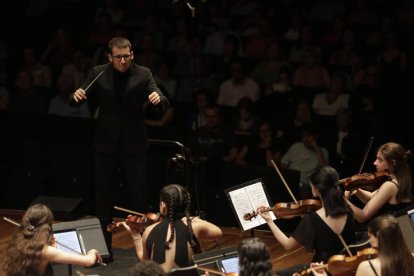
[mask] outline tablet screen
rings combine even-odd
[[[409,217],[409,219],[413,227],[414,227],[414,209],[410,210],[407,212]]]
[[[68,229],[66,230],[61,230],[54,232],[54,236],[56,241],[57,248],[65,252],[75,254],[77,253],[84,254],[83,250],[82,249],[82,244],[77,231],[76,229]]]
[[[218,260],[218,264],[223,273],[238,273],[239,271],[239,258],[236,256],[234,257]]]

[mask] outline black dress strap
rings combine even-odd
[[[373,265],[374,264],[372,264],[370,259],[368,259],[369,264],[375,275],[378,276],[378,274],[375,269]]]

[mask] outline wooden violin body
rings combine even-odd
[[[357,189],[362,188],[370,190],[374,190],[378,188],[386,181],[387,181],[391,180],[391,176],[386,172],[376,172],[374,173],[365,173],[357,174],[345,179],[339,181],[344,184],[344,189],[348,191],[352,191]]]
[[[125,223],[131,228],[138,232],[143,232],[147,226],[159,221],[160,217],[158,214],[153,213],[150,213],[146,214],[141,215],[143,216],[130,215],[127,217]],[[107,226],[107,230],[108,232],[112,232],[118,229],[119,227],[119,223],[115,223],[113,222]]]
[[[264,208],[262,212],[274,211],[273,212],[277,218],[289,218],[297,216],[302,216],[306,214],[317,210],[321,208],[322,206],[320,201],[315,199],[308,199],[304,200],[300,200],[296,202],[280,203],[275,204],[274,207]],[[250,220],[258,215],[254,210],[252,213],[247,213],[242,217],[246,220]]]
[[[354,275],[360,263],[368,259],[376,258],[378,253],[377,249],[371,248],[366,248],[357,252],[356,256],[335,255],[329,258],[328,262],[328,266],[327,270],[334,276],[343,276]]]
[[[337,276],[354,276],[359,264],[363,261],[370,259],[376,258],[379,252],[374,248],[366,248],[357,252],[357,255],[353,256],[339,255],[335,255],[329,258],[328,263],[318,267],[314,267],[315,270],[322,269],[327,269],[330,275]],[[313,274],[310,268],[304,270],[300,272],[294,273],[293,276],[298,276],[313,275]]]

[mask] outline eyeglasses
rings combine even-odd
[[[132,55],[130,54],[123,54],[125,55],[120,55],[112,56],[114,60],[119,61],[121,61],[123,59],[126,61],[131,59]]]

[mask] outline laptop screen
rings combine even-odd
[[[74,254],[80,253],[78,254],[83,254],[85,253],[83,249],[82,242],[78,233],[76,229],[68,229],[64,230],[54,231],[54,235],[56,242],[57,248],[65,252],[66,252]]]
[[[227,259],[221,259],[217,261],[218,265],[218,266],[222,272],[227,273],[239,273],[239,259],[236,255],[235,257],[225,258]]]

